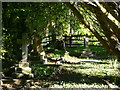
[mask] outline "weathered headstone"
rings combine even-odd
[[[94,55],[92,51],[88,48],[87,48],[83,50],[81,56],[82,57],[88,58],[89,57],[93,57]]]
[[[21,39],[18,40],[21,45],[22,43],[22,59],[19,63],[17,67],[15,67],[15,74],[14,74],[16,78],[21,78],[25,76],[26,74],[28,77],[29,78],[33,77],[32,71],[30,67],[29,66],[29,62],[27,61],[28,59],[28,48],[29,42],[27,33],[23,33],[22,35],[22,39],[20,40]]]
[[[87,34],[84,38],[84,45],[87,49],[89,46],[88,42],[89,44],[89,38]]]
[[[22,35],[22,39],[18,39],[17,42],[17,43],[22,45],[22,49],[21,47],[22,51],[22,59],[27,59],[28,57],[28,50],[29,42],[27,33],[23,33]]]
[[[84,58],[93,57],[94,56],[93,52],[89,49],[89,40],[88,33],[84,38],[84,46],[86,47],[82,52],[81,57],[86,57]]]
[[[18,67],[15,68],[16,73],[16,77],[19,78],[24,77],[24,75],[25,75],[29,76],[26,78],[30,78],[33,77],[32,70],[29,66],[29,61],[28,63],[26,59],[23,59],[19,62]]]
[[[26,33],[23,33],[22,36],[22,59],[28,59],[28,45],[29,45],[27,40],[28,36]]]

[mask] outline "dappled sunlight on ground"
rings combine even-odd
[[[35,72],[36,72],[35,78],[32,79],[34,80],[29,80],[29,82],[25,82],[25,84],[24,85],[12,83],[4,83],[3,87],[7,87],[12,88],[10,87],[17,88],[15,87],[20,88],[27,87],[32,88],[118,88],[118,85],[120,88],[119,80],[120,82],[120,77],[117,70],[118,66],[117,67],[117,62],[118,61],[109,59],[107,60],[101,60],[87,59],[83,59],[72,56],[70,56],[67,52],[64,56],[64,62],[63,62],[59,65],[55,64],[55,62],[49,62],[46,64],[45,65],[35,64],[31,67],[33,67]],[[112,87],[111,86],[112,84]]]

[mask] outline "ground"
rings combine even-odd
[[[81,62],[78,64],[70,64],[64,63],[60,68],[56,68],[48,66],[45,66],[37,65],[35,69],[36,69],[38,73],[37,72],[36,78],[29,80],[23,85],[21,84],[19,80],[17,82],[17,78],[14,83],[11,80],[11,83],[9,82],[4,83],[4,89],[6,86],[12,88],[10,87],[19,88],[25,87],[34,88],[118,88],[119,85],[120,87],[119,80],[120,82],[120,78],[117,71],[117,65],[114,65],[114,61],[112,60],[102,60],[103,63],[91,63]],[[41,73],[38,72],[41,71]],[[110,86],[111,85],[113,86]]]
[[[103,48],[99,47],[94,47],[96,48],[91,47],[92,52],[93,51],[96,50],[97,54],[100,57],[90,58],[82,58],[73,56],[73,54],[77,52],[78,55],[82,50],[81,50],[73,48],[74,49],[67,49],[72,56],[66,55],[66,61],[62,63],[59,65],[49,65],[33,64],[31,65],[33,72],[34,70],[35,77],[31,79],[27,80],[23,79],[11,79],[8,81],[2,80],[4,81],[2,87],[5,88],[26,88],[24,87],[31,88],[116,88],[120,87],[120,82],[119,84],[120,78],[120,77],[117,70],[118,66],[117,63],[117,59],[112,56],[106,52]],[[61,51],[57,51],[57,50],[49,54],[48,52],[48,56],[51,57],[55,57],[64,56],[63,52]]]

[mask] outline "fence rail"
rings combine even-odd
[[[63,39],[65,43],[66,47],[73,47],[82,46],[86,46],[88,43],[88,46],[102,46],[100,42],[96,39],[94,35],[73,35],[69,36],[67,35],[63,35]],[[45,45],[50,44],[48,43],[52,42],[52,35],[48,35],[50,36],[44,37],[44,39],[42,43]]]

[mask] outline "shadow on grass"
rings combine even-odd
[[[99,60],[104,59],[102,60],[107,59],[117,59],[115,58],[117,57],[113,56],[102,47],[93,46],[89,46],[89,49],[93,52],[95,53],[93,54],[94,56],[90,58]],[[82,51],[86,48],[83,46],[75,48],[67,48],[68,52],[70,52],[70,55],[73,56],[80,58],[79,57],[81,58],[81,55]]]
[[[88,84],[92,84],[97,83],[98,84],[102,84],[106,85],[106,82],[102,80],[107,80],[111,83],[115,83],[113,84],[120,86],[119,81],[120,81],[120,77],[116,76],[104,76],[106,77],[100,76],[92,76],[80,73],[78,73],[71,71],[65,70],[67,71],[62,71],[61,74],[59,74],[55,77],[52,78],[52,81],[60,81],[61,82],[62,81],[66,83],[73,83],[80,84],[78,83],[84,84],[84,83]],[[56,78],[57,76],[57,80]]]
[[[88,66],[90,67],[80,66],[64,66],[64,68],[73,68],[73,70],[78,69],[89,69],[94,67]]]

